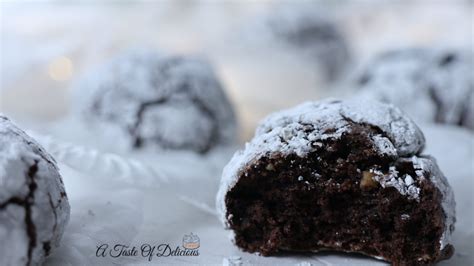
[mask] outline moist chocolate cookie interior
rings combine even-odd
[[[419,202],[400,194],[394,187],[384,188],[371,178],[369,169],[378,169],[383,172],[387,172],[390,166],[395,166],[400,176],[408,174],[417,180],[413,164],[378,154],[373,148],[373,142],[369,136],[382,133],[376,128],[353,124],[350,133],[343,135],[341,139],[314,143],[315,150],[303,158],[296,155],[273,155],[261,158],[251,164],[242,172],[238,182],[228,193],[225,200],[231,229],[235,232],[236,244],[245,251],[258,252],[266,256],[283,251],[306,251],[331,250],[353,252],[382,257],[396,265],[427,264],[452,256],[453,248],[449,245],[441,251],[439,241],[444,229],[444,214],[440,202],[442,196],[440,192],[431,182],[424,180],[418,185],[421,189]]]

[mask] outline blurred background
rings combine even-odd
[[[192,54],[203,55],[209,59],[223,84],[230,99],[234,104],[241,127],[240,140],[248,140],[254,130],[256,123],[268,113],[308,100],[313,100],[329,96],[339,96],[347,93],[346,86],[341,85],[351,76],[351,70],[356,68],[370,56],[392,48],[419,46],[467,47],[472,50],[474,20],[472,1],[444,1],[440,0],[396,1],[348,0],[328,1],[203,1],[183,0],[169,1],[1,1],[0,76],[0,111],[18,121],[49,122],[62,119],[69,114],[71,103],[75,100],[71,96],[71,88],[88,71],[130,48],[143,47],[161,52],[181,55]],[[277,45],[274,39],[267,38],[260,26],[262,20],[282,12],[312,12],[316,17],[325,16],[336,26],[346,42],[349,55],[344,72],[335,80],[327,81],[318,69],[318,65],[299,54],[299,48]]]
[[[27,1],[0,0],[0,110],[39,141],[58,161],[72,207],[71,222],[65,234],[62,247],[49,261],[50,265],[92,265],[105,263],[90,255],[99,242],[133,241],[140,243],[152,242],[157,238],[172,242],[191,232],[198,233],[203,241],[202,254],[199,258],[175,259],[176,264],[191,263],[218,264],[229,255],[240,255],[247,264],[267,265],[301,263],[301,257],[282,256],[270,259],[241,252],[228,241],[227,234],[214,216],[215,197],[223,168],[238,147],[207,154],[146,152],[116,152],[115,147],[121,139],[102,134],[110,144],[97,136],[88,123],[76,128],[75,109],[81,95],[81,81],[87,77],[104,75],[99,70],[101,66],[134,49],[152,51],[161,54],[204,56],[211,64],[235,110],[240,125],[238,134],[241,144],[251,138],[259,121],[268,114],[306,101],[330,97],[352,97],[360,94],[354,87],[365,65],[371,66],[371,58],[389,50],[419,47],[473,51],[474,21],[473,1],[466,0],[328,0],[324,1],[282,0],[213,0],[83,1],[79,0]],[[474,236],[472,207],[473,201],[474,145],[473,128],[461,127],[452,125],[421,125],[427,140],[426,153],[435,157],[455,190],[458,216],[454,238],[456,253],[453,259],[442,265],[472,265]],[[312,265],[382,265],[380,262],[337,254],[308,258]],[[469,74],[450,75],[460,69],[455,67],[437,72],[446,83],[472,93],[472,60]],[[409,85],[415,71],[411,73],[412,61],[396,61],[388,65],[401,72],[401,80]],[[423,91],[422,98],[406,97],[417,113],[421,100],[429,102],[431,108],[437,101]],[[468,110],[474,105],[462,96],[455,95],[454,101]],[[451,100],[451,86],[441,86],[444,98]],[[396,95],[400,84],[381,82],[392,87]],[[444,59],[450,65],[453,55]],[[411,56],[418,58],[416,50]]]

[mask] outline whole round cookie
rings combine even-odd
[[[5,117],[0,114],[0,238],[2,242],[0,246],[0,265],[41,265],[46,257],[59,245],[62,235],[69,220],[70,208],[63,183],[54,159],[38,145],[35,141],[14,125]]]
[[[236,32],[232,32],[232,38],[229,42],[233,45],[237,44],[239,51],[244,50],[263,58],[263,63],[275,62],[275,58],[280,60],[297,59],[300,65],[302,63],[315,70],[315,75],[319,81],[334,81],[346,70],[351,60],[349,48],[345,37],[338,27],[337,23],[328,16],[326,11],[313,6],[304,9],[298,8],[290,8],[286,5],[273,8],[257,14]],[[292,70],[286,69],[285,73]]]
[[[331,81],[335,79],[341,74],[348,64],[350,60],[349,51],[346,41],[334,22],[320,13],[313,10],[289,10],[285,9],[278,12],[273,12],[265,18],[263,23],[275,43],[284,45],[289,50],[293,50],[318,63],[323,74],[326,79]]]
[[[369,101],[354,101],[324,100],[319,102],[310,102],[270,115],[260,124],[255,136],[246,146],[244,150],[236,153],[224,170],[217,198],[217,204],[220,217],[225,226],[233,230],[236,245],[246,251],[269,255],[284,251],[311,251],[331,250],[361,253],[389,261],[396,265],[412,265],[429,264],[450,257],[454,250],[450,242],[455,220],[455,205],[453,192],[446,179],[439,169],[434,158],[421,155],[425,141],[422,133],[417,126],[398,109],[392,105]]]
[[[383,53],[377,56],[370,61],[357,79],[358,97],[370,98],[392,103],[398,106],[419,122],[432,122],[458,125],[474,130],[474,85],[472,73],[473,66],[472,54],[457,51],[414,48],[412,49],[396,50]]]
[[[148,146],[170,149],[187,149],[203,153],[220,144],[232,143],[236,137],[236,121],[233,109],[211,67],[207,62],[195,57],[167,56],[161,56],[149,51],[132,51],[124,54],[104,66],[93,75],[85,78],[77,87],[77,95],[84,100],[79,100],[79,109],[88,122],[97,122],[121,134],[120,138],[125,138],[129,146],[136,148]]]
[[[335,23],[318,12],[288,10],[277,12],[272,12],[264,21],[275,42],[285,45],[287,49],[294,50],[315,61],[320,65],[326,79],[331,81],[337,78],[347,66],[350,59],[349,51],[345,40]]]

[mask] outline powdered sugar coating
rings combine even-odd
[[[392,105],[371,101],[345,101],[332,99],[315,102],[307,102],[290,109],[274,113],[265,118],[256,131],[255,137],[246,145],[244,150],[236,152],[231,160],[224,169],[219,191],[217,197],[217,206],[222,221],[227,224],[226,209],[224,199],[227,192],[236,184],[240,172],[249,164],[267,154],[278,153],[285,155],[293,153],[303,157],[315,148],[310,144],[319,140],[334,139],[340,138],[342,134],[349,132],[351,123],[362,123],[377,127],[383,132],[385,136],[377,135],[374,139],[375,148],[382,154],[405,156],[419,153],[423,149],[425,141],[422,133],[418,127],[397,108]],[[314,127],[309,133],[305,133],[304,127],[309,125]]]
[[[320,62],[328,80],[334,80],[345,68],[348,64],[349,60],[349,50],[343,36],[334,23],[322,13],[316,14],[307,10],[291,10],[285,8],[279,12],[272,12],[272,15],[267,18],[266,23],[270,31],[277,40],[282,41],[295,48],[301,53]]]
[[[317,68],[319,76],[328,81],[333,81],[341,75],[350,63],[350,52],[346,41],[336,22],[327,13],[328,10],[314,12],[314,9],[309,10],[305,8],[282,5],[283,6],[273,8],[259,14],[246,25],[244,27],[241,34],[237,34],[235,43],[243,44],[242,49],[252,49],[256,48],[260,52],[267,52],[268,49],[277,49],[277,53],[282,53],[298,58],[302,58]]]
[[[58,246],[62,235],[69,218],[70,208],[63,184],[55,162],[51,156],[39,145],[35,141],[14,125],[5,117],[0,114],[0,238],[4,244],[0,245],[0,265],[40,265],[48,254]]]
[[[455,216],[455,207],[456,205],[453,191],[446,178],[437,165],[436,160],[432,157],[425,155],[422,157],[413,156],[409,158],[399,158],[397,162],[408,162],[414,166],[416,177],[412,177],[409,175],[399,176],[397,171],[394,166],[390,167],[388,174],[385,174],[378,170],[371,170],[371,172],[375,174],[373,179],[380,183],[383,188],[392,187],[398,190],[402,195],[406,195],[409,199],[420,200],[420,194],[421,190],[419,184],[429,176],[429,179],[441,193],[442,197],[442,206],[445,217],[445,227],[442,235],[440,239],[440,250],[443,250],[447,245],[451,243],[451,236],[454,230]]]
[[[446,218],[445,221],[445,228],[442,236],[440,240],[440,248],[441,250],[449,244],[452,243],[451,238],[452,234],[454,230],[454,225],[456,220],[455,215],[455,209],[456,205],[453,191],[446,178],[439,168],[434,157],[428,156],[418,157],[414,156],[408,159],[401,159],[404,160],[411,160],[414,166],[416,175],[421,178],[421,177],[429,175],[431,181],[438,189],[442,195],[442,207]]]
[[[405,195],[410,199],[413,199],[419,202],[420,198],[420,189],[415,182],[415,180],[410,175],[406,174],[403,176],[398,176],[399,173],[394,166],[391,166],[387,175],[378,170],[372,170],[370,171],[376,175],[372,178],[376,181],[384,188],[391,187],[395,188],[400,194]],[[424,178],[422,175],[420,178]]]
[[[412,156],[420,154],[424,146],[425,140],[421,131],[409,118],[393,105],[370,101],[345,101],[330,99],[317,102],[308,102],[287,110],[275,113],[267,117],[257,129],[255,137],[246,145],[244,150],[236,152],[231,160],[224,169],[219,190],[217,195],[216,204],[221,221],[227,228],[229,218],[226,210],[225,201],[226,194],[235,186],[241,173],[254,162],[265,156],[271,157],[275,154],[281,154],[285,155],[294,154],[303,157],[314,150],[314,144],[329,139],[338,139],[344,134],[349,132],[351,123],[363,124],[377,128],[383,133],[373,136],[374,148],[380,155],[387,155],[395,159],[405,158],[413,160]],[[420,166],[417,180],[424,177],[425,172],[431,173],[430,178],[433,183],[441,185],[437,188],[443,193],[443,207],[447,217],[446,222],[448,229],[454,220],[454,199],[449,185],[434,163],[428,159],[418,159],[425,164]],[[400,177],[393,167],[390,175],[381,176],[377,181],[384,187],[393,187],[410,199],[419,200],[420,194],[420,189],[415,181],[415,177],[407,176]],[[448,234],[447,230],[443,236],[442,242],[447,243]],[[304,130],[310,126],[312,130]],[[442,244],[443,249],[446,244]]]
[[[233,142],[236,135],[236,121],[232,107],[225,94],[210,65],[205,61],[196,57],[162,56],[147,50],[134,50],[123,54],[89,75],[80,83],[76,87],[77,94],[80,99],[77,106],[78,111],[84,116],[86,120],[120,132],[122,137],[129,140],[128,146],[138,147],[147,146],[175,149],[187,149],[203,152],[218,144]]]
[[[256,137],[251,143],[259,144],[262,148],[269,146],[270,151],[281,151],[285,154],[294,153],[302,156],[312,150],[310,142],[332,138],[339,138],[343,133],[348,132],[351,122],[372,125],[383,131],[386,136],[377,136],[374,140],[377,146],[385,153],[397,154],[401,156],[418,153],[423,149],[425,141],[422,133],[416,125],[397,108],[392,105],[373,101],[344,101],[331,99],[315,102],[307,102],[290,109],[274,113],[263,120],[256,131]],[[315,129],[306,136],[302,129],[306,125],[313,125]]]
[[[378,55],[369,62],[358,78],[358,88],[357,97],[374,99],[395,104],[410,115],[418,122],[431,122],[455,124],[474,129],[474,109],[473,105],[474,93],[474,81],[472,73],[473,65],[472,54],[468,52],[415,48],[410,49],[389,51]]]

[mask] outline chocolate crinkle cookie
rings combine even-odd
[[[308,251],[313,252],[328,250],[361,253],[391,262],[395,265],[412,265],[429,264],[451,257],[454,249],[450,242],[455,220],[455,205],[453,192],[446,179],[439,169],[434,158],[420,154],[425,142],[423,134],[415,124],[394,106],[377,102],[326,100],[318,102],[308,102],[291,109],[276,113],[266,118],[258,128],[255,136],[246,146],[244,150],[236,153],[224,170],[217,198],[218,211],[225,226],[233,231],[236,245],[247,252],[257,252],[263,255],[272,255],[282,251]]]
[[[432,122],[462,126],[474,130],[474,82],[472,72],[474,66],[472,53],[465,51],[416,48],[389,51],[378,55],[368,62],[357,78],[356,85],[360,97],[370,98],[392,103],[404,110],[418,122]]]
[[[78,108],[87,121],[101,124],[119,134],[117,140],[124,139],[129,147],[138,148],[148,146],[169,149],[185,149],[203,153],[220,144],[232,143],[236,136],[236,121],[233,109],[211,67],[207,62],[196,57],[162,56],[149,51],[137,51],[126,52],[104,66],[95,73],[88,76],[77,86],[77,94],[79,98],[83,98]]]
[[[0,265],[41,265],[45,259],[59,244],[70,214],[70,208],[63,183],[54,159],[39,146],[35,141],[14,125],[5,117],[0,114],[0,252]]]
[[[272,44],[280,45],[288,51],[293,51],[302,55],[309,60],[314,62],[318,65],[323,77],[328,81],[332,81],[339,77],[347,67],[350,61],[350,52],[346,41],[336,22],[330,19],[319,11],[312,9],[304,10],[283,8],[285,9],[277,9],[264,16],[256,26],[255,33],[260,35],[267,36]]]

